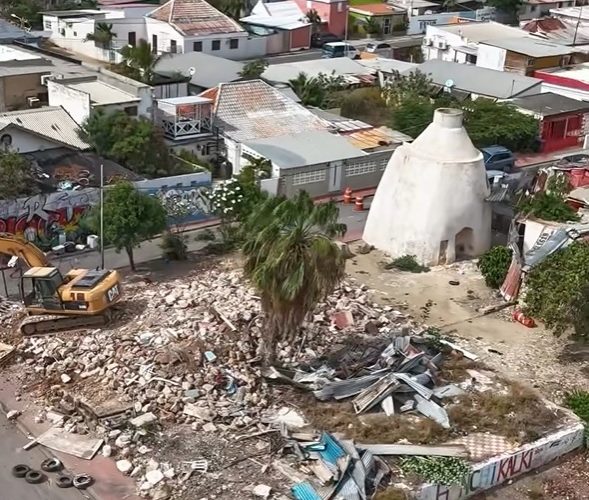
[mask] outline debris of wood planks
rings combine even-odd
[[[505,302],[497,304],[486,306],[480,308],[479,311],[482,315],[487,315],[502,310],[511,306],[515,305],[517,303],[514,301],[508,301],[510,302]]]
[[[425,416],[439,423],[442,427],[446,428],[450,428],[450,424],[448,415],[445,409],[439,405],[432,401],[427,400],[420,395],[415,393],[414,398],[416,402],[416,407],[417,411],[421,413]]]
[[[0,366],[1,366],[5,363],[15,354],[16,350],[15,346],[10,345],[0,342]]]
[[[427,456],[440,456],[466,458],[468,457],[468,451],[463,445],[447,445],[433,446],[405,444],[362,444],[356,443],[357,448],[369,451],[375,455],[387,456],[400,455]]]
[[[210,309],[213,314],[222,321],[229,327],[231,331],[235,332],[238,330],[236,326],[224,315],[213,305]]]
[[[443,339],[442,338],[439,342],[462,354],[463,356],[472,361],[476,361],[478,360],[478,356],[464,349],[453,343]]]

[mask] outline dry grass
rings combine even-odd
[[[444,382],[449,383],[458,383],[470,378],[470,376],[467,371],[468,369],[477,370],[485,369],[489,372],[489,368],[476,361],[472,361],[461,355],[457,354],[448,354],[444,359],[442,366],[441,377]]]
[[[374,500],[406,500],[409,498],[407,493],[402,489],[394,487],[388,487],[388,488],[379,492],[374,496]]]
[[[561,415],[559,411],[547,407],[534,391],[518,383],[506,383],[506,390],[502,392],[492,391],[470,394],[462,398],[448,408],[450,420],[454,426],[462,431],[491,432],[521,442],[530,442],[542,436]]]

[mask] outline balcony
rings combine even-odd
[[[213,100],[207,98],[196,96],[187,96],[167,99],[161,99],[157,101],[157,112],[156,117],[158,125],[162,128],[166,137],[173,140],[177,140],[200,137],[207,135],[212,134],[212,120]]]

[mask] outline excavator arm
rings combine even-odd
[[[30,267],[51,267],[50,262],[44,253],[37,247],[33,243],[29,242],[24,239],[14,235],[5,233],[0,233],[0,253],[16,256],[21,259]]]

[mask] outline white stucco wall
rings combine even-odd
[[[479,44],[478,47],[477,66],[500,71],[504,70],[506,54],[506,50],[501,48],[483,44]]]
[[[484,201],[489,192],[482,155],[473,145],[462,125],[462,111],[446,109],[436,110],[433,123],[411,144],[404,144],[396,149],[383,174],[370,209],[363,237],[366,242],[394,257],[413,254],[422,264],[433,265],[440,263],[440,255],[445,253],[445,260],[448,264],[456,259],[457,247],[457,235],[466,228],[472,229],[471,237],[465,245],[466,253],[473,256],[481,254],[489,248],[491,233],[491,206]],[[441,251],[446,244],[445,252]]]
[[[50,106],[62,106],[79,125],[83,124],[85,120],[89,117],[91,108],[90,98],[88,94],[79,90],[70,88],[56,81],[50,80],[47,82],[48,92],[48,100]]]
[[[9,150],[21,153],[26,153],[39,151],[58,148],[59,147],[64,147],[61,145],[42,138],[26,131],[20,130],[17,128],[9,126],[0,132],[0,137],[6,134],[10,135],[12,139],[12,143]]]

